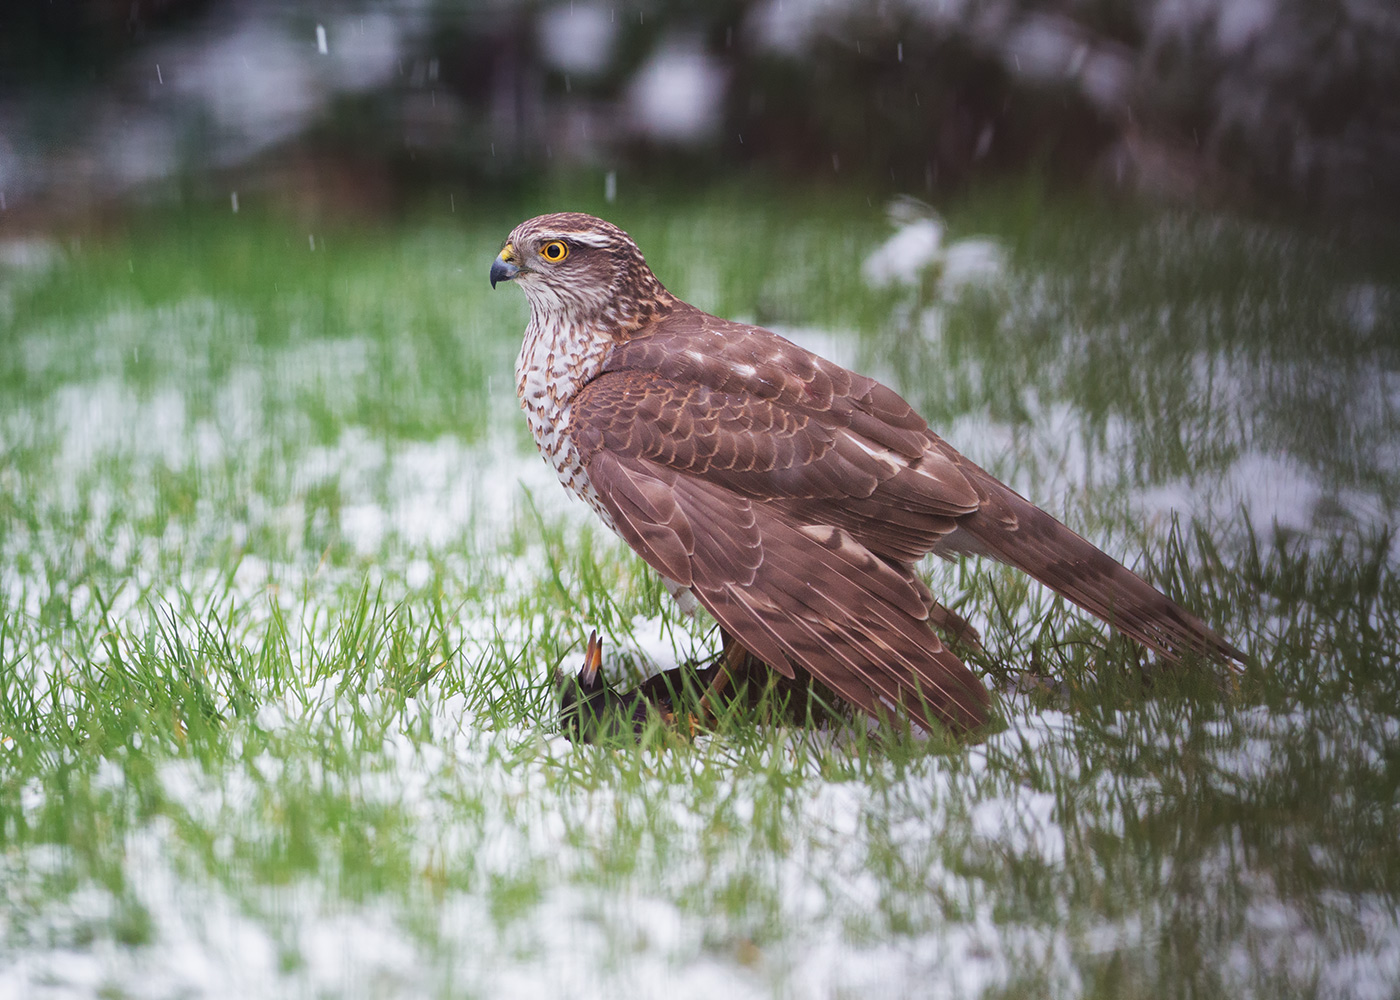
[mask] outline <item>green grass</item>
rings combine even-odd
[[[982,629],[986,652],[970,658],[1002,692],[999,730],[979,745],[857,729],[776,728],[731,718],[715,738],[576,749],[554,735],[550,677],[578,667],[588,629],[603,631],[609,671],[620,678],[714,650],[714,635],[676,615],[656,580],[563,494],[526,442],[511,373],[526,310],[515,289],[490,290],[484,274],[509,226],[534,210],[607,207],[578,196],[312,234],[270,217],[162,213],[0,269],[0,996],[715,996],[1391,996],[1400,973],[1400,584],[1389,530],[1400,498],[1400,282],[1392,271],[1320,236],[1228,218],[1055,203],[1029,189],[971,196],[947,214],[951,236],[992,235],[1012,262],[1005,281],[949,302],[932,286],[882,295],[863,287],[859,263],[889,232],[880,210],[846,194],[709,191],[673,207],[663,192],[644,192],[605,212],[631,231],[671,290],[719,313],[822,334],[847,361],[891,379],[958,446],[1198,610],[1254,656],[1233,682],[1204,666],[1174,672],[1005,570],[973,561],[927,567],[934,589]]]

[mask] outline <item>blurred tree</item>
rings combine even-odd
[[[0,16],[0,195],[46,206],[123,198],[176,178],[293,188],[297,196],[329,171],[346,197],[382,202],[436,180],[514,182],[554,167],[647,165],[695,177],[761,165],[781,173],[858,176],[876,187],[938,194],[985,173],[1034,169],[1058,178],[1187,199],[1249,198],[1327,208],[1393,208],[1400,200],[1400,11],[1391,0],[1198,0],[1083,0],[1050,4],[1029,0],[883,0],[730,0],[509,2],[505,0],[341,0],[311,6],[255,0],[57,0],[9,5]]]

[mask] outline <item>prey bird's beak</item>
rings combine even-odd
[[[602,644],[595,629],[593,630],[588,641],[583,667],[579,675],[579,681],[586,689],[592,689],[597,682],[602,663]]]
[[[507,243],[493,263],[490,270],[490,281],[493,288],[500,282],[512,280],[518,275],[520,268],[514,263],[515,257],[513,246]]]

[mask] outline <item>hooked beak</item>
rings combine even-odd
[[[519,273],[520,269],[514,262],[515,256],[513,246],[507,243],[493,263],[490,270],[490,280],[493,290],[498,282],[513,280]]]

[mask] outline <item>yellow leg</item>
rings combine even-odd
[[[716,709],[718,701],[728,687],[734,676],[739,673],[750,655],[748,651],[726,632],[722,631],[722,654],[719,660],[716,671],[700,701],[701,717],[705,724],[712,724],[718,720]]]

